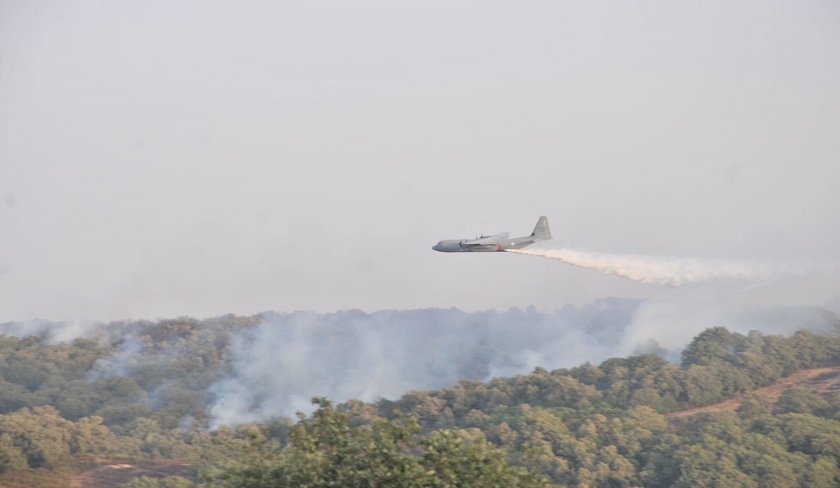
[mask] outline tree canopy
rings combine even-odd
[[[650,353],[550,371],[537,366],[530,374],[482,381],[469,378],[440,390],[408,391],[401,398],[367,403],[356,400],[337,405],[325,398],[315,398],[313,414],[210,429],[208,409],[213,399],[208,387],[228,372],[229,326],[249,327],[254,321],[230,316],[211,324],[189,319],[136,323],[135,346],[108,340],[86,339],[55,343],[44,337],[0,337],[0,486],[48,486],[49,473],[66,481],[69,472],[109,460],[183,463],[191,467],[190,476],[134,477],[126,487],[393,486],[490,486],[687,487],[691,486],[824,487],[840,485],[840,394],[815,390],[806,383],[783,389],[777,400],[755,391],[799,370],[825,368],[822,380],[832,381],[840,375],[840,335],[799,332],[787,337],[752,333],[745,335],[719,328],[703,331],[684,349],[680,365]],[[728,400],[738,399],[740,408],[699,413],[676,422],[668,413]],[[142,351],[142,358],[119,356],[128,346]]]

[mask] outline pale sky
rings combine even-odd
[[[536,257],[507,254],[440,254],[430,249],[437,240],[506,231],[527,235],[541,214],[549,217],[554,240],[544,245],[615,254],[795,262],[830,268],[840,261],[840,9],[837,1],[556,2],[440,1],[406,2],[26,1],[0,0],[0,322],[35,318],[99,320],[275,311],[457,307],[467,311],[533,306],[546,311],[603,297],[662,298],[687,291],[637,282]],[[764,304],[821,304],[840,295],[837,274],[818,274],[762,285],[746,292],[723,285],[718,292]]]

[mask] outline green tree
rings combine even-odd
[[[73,434],[73,424],[60,416],[58,411],[52,407],[37,407],[31,409],[26,408],[14,413],[0,416],[0,432],[8,435],[13,445],[20,449],[27,461],[28,468],[55,468],[66,464],[72,461],[70,446]]]
[[[829,409],[829,404],[826,400],[819,396],[814,394],[806,388],[798,386],[793,386],[784,391],[777,402],[776,406],[781,412],[814,414]]]
[[[229,487],[305,486],[314,488],[332,486],[361,487],[385,486],[414,487],[476,486],[542,486],[542,481],[535,473],[510,466],[503,452],[487,444],[482,435],[468,431],[436,431],[425,437],[421,436],[419,424],[411,418],[401,418],[396,420],[376,419],[370,425],[352,426],[349,414],[336,409],[325,399],[314,399],[318,408],[309,419],[301,416],[291,430],[289,444],[283,449],[266,439],[263,430],[253,433],[250,451],[241,464],[229,468],[226,473],[216,478],[216,483]]]
[[[28,468],[27,458],[22,450],[15,442],[13,435],[4,432],[0,434],[0,473],[11,471],[19,471]]]

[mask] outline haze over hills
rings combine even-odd
[[[535,310],[471,313],[454,310],[265,314],[89,324],[0,323],[0,483],[4,486],[75,486],[103,488],[120,480],[130,488],[193,487],[200,478],[210,486],[230,486],[234,479],[253,487],[263,477],[303,476],[315,483],[376,477],[394,463],[404,467],[401,480],[451,476],[484,485],[510,478],[507,486],[612,486],[617,483],[650,486],[695,486],[699,480],[713,475],[723,483],[793,486],[833,486],[840,478],[840,449],[834,445],[840,430],[836,369],[840,363],[840,319],[826,308],[768,310],[743,324],[766,320],[781,336],[751,330],[739,333],[719,327],[702,330],[677,349],[667,350],[633,326],[645,302],[609,298],[581,308],[568,307],[546,315]],[[489,471],[463,469],[480,458],[494,468]],[[614,357],[614,352],[632,346],[637,352],[628,357]],[[720,461],[695,466],[698,455]],[[736,407],[713,406],[727,400],[741,403]],[[293,422],[289,417],[294,409],[305,411]],[[159,481],[143,479],[143,474],[165,477]],[[350,471],[330,475],[337,465]],[[770,396],[761,387],[775,388]]]
[[[840,122],[840,7],[837,1],[571,2],[382,1],[330,2],[2,0],[0,15],[0,487],[87,487],[76,472],[101,462],[106,472],[167,462],[188,479],[136,480],[124,488],[184,488],[196,486],[358,486],[398,471],[407,486],[539,486],[683,488],[706,485],[787,488],[840,486],[840,396],[801,387],[769,404],[758,389],[840,364],[840,201],[837,133]],[[540,214],[549,217],[555,240],[513,252],[454,257],[429,250],[437,240],[509,231],[524,236]],[[664,415],[723,402],[739,403],[738,409],[698,414],[670,428]]]
[[[240,317],[231,315],[202,320],[186,318],[157,321],[125,321],[94,324],[38,322],[1,324],[0,333],[16,336],[39,335],[54,343],[84,336],[100,342],[108,351],[85,376],[90,379],[151,374],[157,369],[182,368],[197,357],[213,358],[214,366],[207,364],[201,385],[182,385],[165,374],[156,389],[161,391],[190,390],[210,403],[200,405],[215,425],[259,421],[311,410],[310,399],[320,395],[336,401],[396,398],[410,390],[436,389],[453,385],[462,379],[486,380],[528,373],[536,367],[555,369],[647,352],[678,361],[681,349],[702,329],[722,324],[745,334],[753,329],[786,334],[802,329],[818,332],[832,332],[839,318],[830,308],[798,307],[771,309],[726,309],[719,306],[689,315],[705,302],[678,305],[639,300],[610,298],[581,307],[565,307],[551,313],[516,309],[468,313],[455,309],[364,312],[354,310],[325,314],[312,312],[272,313]]]
[[[648,256],[737,264],[746,261],[812,262],[817,269],[840,261],[837,129],[840,124],[840,33],[836,1],[676,3],[654,0],[641,9],[635,4],[536,1],[523,4],[429,0],[412,6],[369,0],[352,3],[246,2],[247,7],[216,1],[80,2],[3,0],[0,9],[0,261],[0,320],[114,320],[306,310],[315,311],[456,308],[467,311],[534,306],[545,313],[569,303],[580,307],[604,297],[661,298],[676,280],[644,275],[641,283],[526,256],[442,256],[429,249],[437,240],[506,231],[529,233],[537,216],[549,216],[556,247],[577,252],[576,259]],[[836,296],[840,274],[764,284],[762,306],[818,305]],[[762,268],[719,275],[775,277]]]

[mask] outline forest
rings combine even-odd
[[[237,360],[243,332],[257,333],[267,317],[229,315],[205,320],[187,318],[102,323],[71,339],[55,332],[67,329],[61,324],[0,324],[0,367],[0,487],[118,486],[141,488],[312,486],[456,486],[681,487],[708,486],[782,487],[831,487],[840,484],[840,341],[840,322],[829,316],[830,329],[819,333],[803,329],[791,334],[740,333],[720,327],[703,330],[675,358],[654,345],[633,355],[549,369],[538,365],[529,373],[501,376],[491,374],[516,359],[489,343],[460,355],[454,370],[436,370],[434,357],[419,375],[440,383],[439,387],[409,390],[372,399],[332,398],[315,395],[298,402],[298,414],[283,414],[266,406],[290,397],[257,398],[241,395],[237,388],[259,389]],[[315,344],[333,343],[359,349],[350,319],[362,320],[358,313],[330,316],[326,323],[309,320]],[[822,389],[795,384],[771,399],[759,390],[801,372],[819,369]],[[389,379],[386,360],[348,366],[348,373]],[[737,400],[737,408],[704,411],[677,418],[671,413]],[[274,319],[281,340],[292,341],[301,331]],[[603,334],[614,314],[605,316],[589,337]],[[418,344],[424,339],[415,329],[398,332]],[[317,363],[319,350],[309,348],[305,360]],[[422,329],[424,314],[413,317],[412,327]],[[515,316],[528,323],[529,314]],[[240,413],[226,417],[225,409]]]

